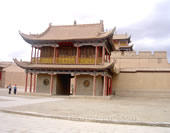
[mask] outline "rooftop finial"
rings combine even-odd
[[[75,19],[74,21],[74,25],[78,24],[77,23]]]
[[[99,22],[103,24],[103,20],[99,20],[101,21]]]

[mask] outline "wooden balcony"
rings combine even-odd
[[[76,57],[59,57],[55,59],[55,63],[54,64],[76,64]],[[40,57],[42,58],[38,57],[40,58],[35,59],[37,58],[32,58],[32,63],[36,63],[36,59],[37,61],[37,63],[40,64],[53,64],[53,59],[52,57]],[[84,58],[80,57],[78,61],[78,64],[95,64],[95,58]],[[97,59],[97,64],[101,64],[102,63],[102,59],[103,58],[99,57]]]
[[[95,64],[95,58],[81,58],[83,57],[79,58],[79,64]],[[99,58],[98,56],[97,60],[97,64],[101,64],[102,62],[102,58]]]

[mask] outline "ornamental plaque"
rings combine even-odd
[[[44,85],[48,85],[49,84],[49,80],[48,79],[44,79],[43,82]]]
[[[85,87],[89,87],[90,85],[90,84],[89,80],[85,80],[83,83],[83,84]]]

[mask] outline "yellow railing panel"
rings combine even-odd
[[[79,64],[95,64],[95,58],[81,58],[83,57],[79,58]]]
[[[56,58],[56,64],[75,64],[76,62],[76,57],[60,57]]]
[[[97,59],[97,64],[101,64],[102,63],[102,59],[103,58],[99,57]]]
[[[58,57],[57,59],[56,57],[55,64],[76,64],[76,57]],[[53,64],[53,58],[49,57],[41,57],[41,58],[39,57],[38,59],[34,58],[32,58],[32,63],[36,63],[36,59],[37,61],[37,63],[42,64]],[[95,58],[81,58],[83,57],[79,58],[78,64],[95,64]],[[97,59],[97,64],[101,64],[102,63],[102,59],[103,58],[99,57]]]

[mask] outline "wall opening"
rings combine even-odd
[[[71,81],[70,83],[71,78],[71,74],[57,74],[57,78],[56,83],[57,81],[56,86],[56,95],[70,95],[70,85]]]

